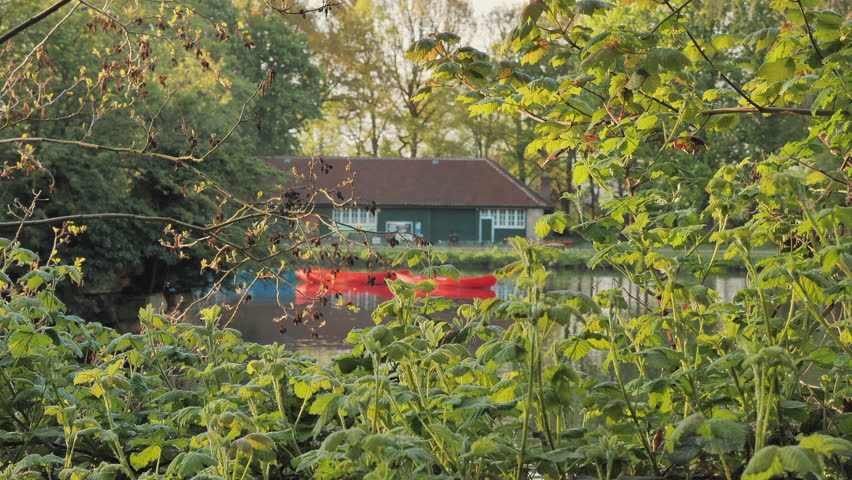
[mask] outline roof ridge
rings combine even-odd
[[[316,179],[320,184],[343,181],[339,177],[345,173],[356,174],[358,179],[351,185],[358,197],[369,198],[381,204],[431,204],[451,206],[488,207],[502,205],[506,207],[547,208],[548,203],[532,189],[492,159],[477,157],[417,157],[413,159],[400,157],[361,157],[329,156],[324,158],[328,164],[340,166],[348,164],[352,165],[351,171],[336,168],[330,174]],[[319,163],[318,157],[277,155],[265,157],[268,163],[282,169],[293,167],[301,170],[310,164]]]

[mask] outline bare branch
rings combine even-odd
[[[684,4],[676,8],[672,12],[659,22],[651,29],[650,33],[656,32],[664,23],[674,16],[679,15],[681,11],[690,4],[694,0],[687,0]]]
[[[815,40],[813,36],[812,29],[807,18],[806,12],[800,0],[795,0],[798,6],[803,18],[805,29],[812,45],[814,49],[820,60],[823,60],[824,56]]]
[[[50,143],[72,145],[84,148],[122,153],[129,153],[168,160],[173,162],[192,161],[196,162],[202,160],[191,155],[175,156],[146,151],[142,149],[126,147],[115,147],[80,141],[50,138],[44,137],[17,137],[11,138],[0,139],[0,144],[19,143]]]
[[[721,108],[701,111],[701,115],[710,116],[728,114],[784,114],[793,115],[816,116],[833,116],[837,111],[825,109],[821,109],[814,111],[804,108],[778,107],[733,107],[729,108]]]
[[[71,2],[71,0],[59,0],[54,4],[36,15],[30,18],[1,36],[0,39],[0,45],[1,45],[28,28],[34,25],[55,12],[65,5]]]
[[[698,51],[703,59],[719,74],[721,78],[739,94],[747,102],[754,107],[758,109],[762,108],[743,90],[724,73],[716,65],[707,55],[703,48],[698,42],[689,29],[683,26],[683,30],[687,35],[693,45]],[[681,15],[680,9],[675,8],[668,0],[665,0],[665,4],[672,10],[673,14]]]
[[[0,222],[0,229],[5,229],[19,226],[20,225],[29,226],[48,225],[67,222],[98,220],[123,219],[154,223],[173,224],[198,233],[206,234],[220,227],[219,225],[208,227],[199,226],[169,217],[148,216],[125,213],[97,213],[95,214],[81,214],[64,216],[33,220],[24,220],[9,222]]]
[[[322,12],[326,12],[331,10],[331,8],[343,5],[345,0],[337,0],[333,1],[329,0],[325,0],[321,6],[313,8],[293,7],[292,6],[276,7],[269,1],[265,2],[267,6],[280,14],[291,15],[305,15],[309,13]]]

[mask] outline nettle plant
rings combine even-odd
[[[7,239],[0,239],[0,412],[0,478],[7,480],[53,478],[80,480],[86,479],[279,478],[293,471],[288,462],[312,446],[310,419],[300,422],[302,402],[292,393],[292,379],[316,367],[312,359],[289,352],[277,345],[264,346],[243,342],[235,330],[219,328],[220,307],[203,310],[199,323],[176,323],[149,308],[140,310],[141,333],[121,333],[67,313],[64,304],[53,294],[58,283],[66,279],[79,283],[83,275],[76,266],[63,266],[53,258],[41,265],[36,254]]]
[[[412,45],[408,57],[432,69],[434,84],[420,92],[423,97],[442,86],[466,88],[458,99],[470,103],[471,115],[504,114],[525,116],[539,122],[538,137],[528,149],[545,152],[548,162],[568,161],[578,191],[564,197],[574,203],[581,222],[573,228],[594,244],[598,253],[590,264],[615,268],[651,302],[639,302],[639,311],[627,308],[627,290],[604,291],[595,298],[593,313],[583,315],[583,331],[569,343],[608,352],[604,370],[614,377],[589,386],[582,403],[585,423],[605,419],[577,453],[597,461],[599,477],[622,475],[724,476],[757,479],[788,473],[800,476],[849,476],[852,345],[852,242],[848,236],[852,220],[852,114],[849,65],[852,60],[852,23],[840,13],[819,9],[820,1],[773,1],[763,20],[774,20],[769,28],[754,28],[724,13],[707,28],[708,14],[695,2],[633,1],[617,5],[598,0],[540,0],[529,2],[506,44],[519,60],[498,60],[465,45],[453,33],[437,33]],[[728,158],[706,177],[696,165],[715,137],[759,145],[765,138],[750,138],[745,116],[759,116],[762,123],[800,117],[802,126],[775,149],[750,158]],[[722,260],[735,260],[746,269],[747,285],[731,298],[722,298],[707,279]],[[530,438],[523,428],[521,451],[532,442],[546,452],[553,450],[547,422]],[[569,215],[561,211],[538,222],[541,235],[567,227]],[[590,217],[583,198],[588,189],[605,192],[599,214]],[[757,262],[753,257],[757,248],[773,254]],[[621,370],[627,366],[639,375],[631,381]],[[540,330],[523,336],[533,343]],[[549,67],[535,68],[546,59]]]

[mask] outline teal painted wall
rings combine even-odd
[[[479,240],[478,235],[478,214],[476,209],[462,209],[436,208],[432,210],[432,217],[431,230],[428,237],[431,242],[448,242],[450,233],[459,233],[459,242],[474,242]]]
[[[494,233],[494,243],[499,243],[504,242],[506,238],[517,236],[525,237],[526,233],[525,229],[515,229],[499,228],[495,228]]]
[[[329,207],[325,207],[317,206],[315,209],[315,213],[317,214],[326,216],[330,218],[332,214],[333,209]],[[320,227],[320,231],[324,234],[329,232],[329,228],[324,225],[321,222]]]
[[[421,232],[429,241],[445,243],[449,242],[449,234],[454,232],[459,234],[459,241],[466,243],[480,241],[479,224],[480,220],[477,210],[472,208],[394,208],[380,207],[378,212],[377,227],[378,231],[385,231],[387,221],[412,222],[412,227],[416,228],[416,222],[421,222]],[[525,236],[525,229],[514,229],[496,228],[494,232],[493,243],[503,243],[506,238],[516,236]],[[317,207],[316,212],[320,214],[331,216],[332,208],[324,207]],[[327,228],[323,226],[321,231],[328,232]]]
[[[386,231],[386,222],[393,221],[408,222],[412,222],[412,232],[416,234],[416,222],[421,222],[421,233],[428,236],[431,225],[431,209],[425,208],[387,208],[381,207],[377,219],[377,229],[380,231]]]

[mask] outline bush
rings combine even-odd
[[[675,291],[671,301],[683,306],[678,319],[647,315],[631,316],[621,290],[602,291],[593,298],[571,291],[545,291],[546,263],[561,254],[557,249],[513,239],[517,259],[499,271],[501,276],[515,276],[525,295],[508,300],[490,299],[460,306],[449,300],[415,295],[435,288],[434,282],[388,282],[395,296],[372,312],[377,326],[350,333],[353,350],[323,366],[275,345],[264,346],[241,341],[239,332],[218,327],[219,307],[203,310],[198,324],[176,323],[148,308],[140,311],[141,333],[121,333],[70,315],[53,292],[58,281],[82,279],[76,266],[40,265],[34,253],[4,240],[0,252],[0,345],[0,459],[0,478],[266,478],[528,478],[533,472],[545,477],[653,475],[665,469],[671,477],[709,478],[719,471],[742,472],[744,478],[765,478],[791,470],[801,475],[840,475],[851,466],[842,456],[852,454],[852,415],[832,409],[850,395],[850,361],[844,346],[829,341],[817,348],[808,332],[783,331],[796,350],[765,342],[744,290],[735,303],[716,306],[710,291]],[[454,269],[442,266],[443,253],[407,250],[396,261],[451,276]],[[807,383],[799,379],[812,366],[826,372],[820,381]],[[435,320],[437,312],[451,312],[451,321]],[[509,323],[506,329],[491,324],[497,320]]]

